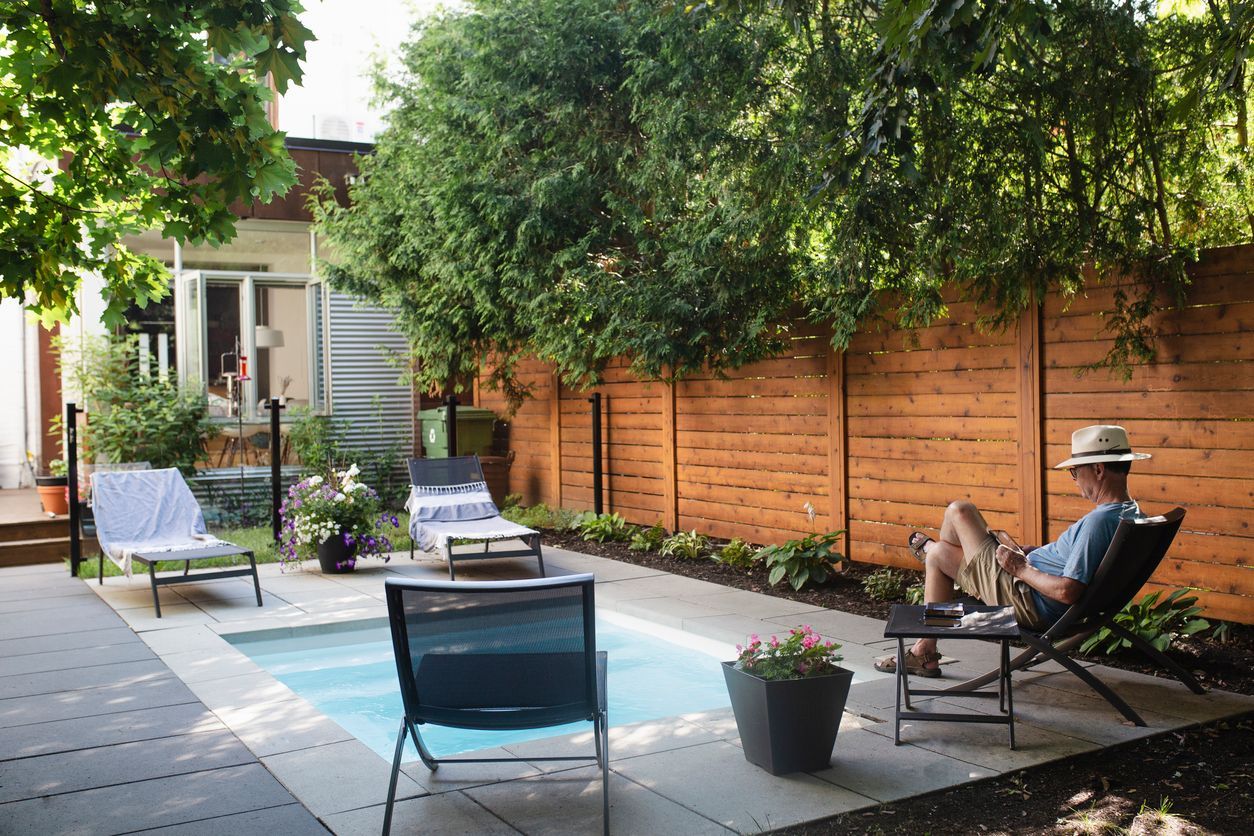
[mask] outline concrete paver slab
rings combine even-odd
[[[1200,722],[1254,709],[1254,697],[1213,690],[1201,695],[1195,694],[1174,678],[1151,676],[1130,671],[1093,665],[1092,672],[1134,708],[1143,709],[1194,722]],[[1059,673],[1042,679],[1040,685],[1082,694],[1094,693],[1087,684],[1069,673]]]
[[[294,802],[278,806],[142,831],[145,836],[221,836],[225,834],[272,834],[276,836],[326,836],[327,830],[311,813],[298,803]]]
[[[709,729],[683,719],[673,717],[623,726],[611,726],[609,736],[611,762],[627,758],[712,742],[721,738]],[[502,748],[519,757],[580,757],[593,755],[595,750],[591,724],[587,724],[589,731],[509,744]],[[532,765],[544,772],[560,771],[581,765],[577,762],[557,762],[531,761]]]
[[[92,714],[101,715],[192,702],[196,700],[187,686],[171,674],[163,677],[155,677],[137,684],[117,685],[79,690],[57,694],[44,694],[0,700],[0,728],[70,719]]]
[[[0,641],[0,658],[6,659],[29,655],[51,653],[60,651],[99,648],[120,644],[132,644],[138,641],[133,631],[123,625],[118,621],[114,627],[98,629],[87,632],[71,632],[23,638],[7,638]]]
[[[786,776],[772,776],[746,761],[740,748],[725,742],[716,742],[683,749],[612,762],[616,772],[711,820],[742,833],[762,832],[866,807],[874,803],[870,798],[802,773]]]
[[[465,836],[470,833],[479,836],[516,836],[519,832],[462,794],[454,792],[399,801],[395,804],[392,823],[392,833],[421,833],[425,836]],[[378,805],[328,816],[325,821],[328,827],[339,836],[377,836],[381,831],[385,805]]]
[[[152,651],[141,642],[135,641],[132,633],[132,640],[124,644],[108,645],[101,647],[77,648],[16,656],[0,656],[0,677],[59,670],[78,670],[93,666],[109,666],[119,663],[157,659]]]
[[[220,708],[214,709],[219,718],[260,758],[294,750],[340,742],[353,739],[348,732],[316,710],[301,698],[277,702],[259,703],[233,708]]]
[[[441,763],[437,772],[431,772],[418,760],[402,762],[402,771],[413,780],[433,793],[443,793],[505,781],[510,781],[542,774],[540,769],[528,762],[512,761],[481,763]],[[513,753],[501,748],[492,748],[474,752],[473,757],[487,758],[500,757],[514,757]],[[405,757],[416,756],[409,743]],[[437,758],[441,756],[441,752],[433,752]]]
[[[27,673],[0,677],[0,700],[59,692],[73,691],[115,684],[123,686],[137,684],[157,678],[168,677],[169,673],[164,664],[156,657],[134,661],[122,661],[106,666],[92,666]]]
[[[220,730],[202,733],[193,741],[176,736],[82,749],[0,762],[0,804],[31,797],[61,794],[112,785],[240,765],[254,762],[253,756],[230,732]]]
[[[189,687],[196,697],[212,710],[229,709],[238,709],[258,704],[278,702],[295,699],[297,695],[285,685],[272,677],[269,673],[258,673],[191,683]]]
[[[599,833],[602,826],[602,776],[600,767],[593,765],[509,784],[499,784],[465,790],[465,794],[529,836],[562,836],[573,833]],[[728,829],[611,771],[610,780],[610,831],[615,834],[649,836],[662,833],[726,835]]]
[[[46,833],[48,822],[57,822],[57,833],[72,836],[82,834],[113,834],[205,819],[286,804],[291,797],[260,764],[252,764],[12,802],[3,806],[4,824],[14,833]]]
[[[200,703],[190,702],[147,708],[141,710],[100,715],[91,714],[62,720],[0,729],[0,750],[6,757],[24,758],[79,749],[156,739],[171,736],[221,730],[226,727]]]
[[[185,652],[164,654],[160,659],[187,684],[258,673],[263,670],[244,655],[224,643],[220,649],[202,648]]]
[[[329,815],[369,806],[385,801],[391,766],[362,743],[354,740],[303,749],[262,758],[262,764],[299,798],[303,799],[313,814],[324,819]],[[403,774],[399,776],[396,798],[401,799],[427,794],[427,789]],[[335,792],[324,791],[329,786],[335,786]]]
[[[938,757],[936,752],[909,745],[894,746],[890,722],[887,734],[873,732],[868,728],[846,730],[842,727],[835,744],[831,768],[813,774],[819,778],[881,802],[889,802],[922,794],[968,782],[996,776],[992,770],[947,757]]]
[[[150,598],[147,606],[117,610],[117,612],[136,633],[152,630],[162,630],[211,623],[217,621],[212,616],[192,603],[166,605],[162,604],[162,616],[157,618]]]
[[[0,615],[0,635],[8,639],[30,638],[69,633],[86,633],[95,630],[115,627],[117,622],[114,612],[98,600],[76,598],[73,607],[56,610],[44,610]],[[66,617],[69,612],[73,613],[72,617]]]

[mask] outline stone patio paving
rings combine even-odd
[[[32,620],[2,607],[24,600],[21,570],[0,571],[0,627],[15,617],[30,638],[0,641],[0,786],[0,817],[24,804],[54,812],[55,832],[120,832],[155,826],[127,819],[147,815],[138,801],[86,818],[98,803],[72,781],[46,782],[37,768],[41,750],[13,746],[40,724],[62,724],[63,748],[91,747],[116,719],[109,702],[75,699],[60,713],[13,719],[19,695],[65,685],[55,676],[41,687],[16,659],[38,664],[28,642],[48,643],[49,665],[61,665],[84,688],[114,688],[128,699],[157,688],[180,693],[143,713],[156,740],[232,787],[238,782],[295,798],[334,833],[379,833],[390,764],[240,653],[225,637],[240,633],[310,628],[332,630],[340,623],[386,618],[382,583],[387,576],[447,577],[442,562],[398,556],[389,565],[367,560],[351,575],[324,576],[315,568],[281,574],[277,566],[261,567],[265,607],[258,610],[249,584],[239,578],[162,589],[163,619],[155,619],[147,579],[109,578],[103,587],[66,578]],[[1135,728],[1075,678],[1050,664],[1015,676],[1017,751],[1010,751],[1001,726],[902,723],[902,746],[893,745],[893,679],[872,670],[871,661],[896,646],[882,636],[884,622],[556,549],[547,549],[549,574],[590,571],[596,574],[598,606],[728,644],[806,624],[844,645],[845,665],[857,673],[830,768],[818,773],[773,777],[744,761],[730,708],[611,728],[611,823],[614,833],[756,833],[906,798],[1254,708],[1254,698],[1217,692],[1197,697],[1178,683],[1108,668],[1100,673],[1151,725]],[[591,833],[600,831],[600,779],[597,767],[547,764],[449,764],[432,774],[416,761],[405,765],[393,829],[397,833]],[[91,600],[87,588],[113,607],[133,632],[121,628],[112,612],[99,612],[80,622],[72,640],[55,639],[59,597]],[[996,646],[967,641],[946,646],[948,681],[980,673],[996,664]],[[468,563],[458,576],[468,580],[534,576],[534,560]],[[224,832],[293,832],[222,811],[231,821],[201,815],[202,827],[169,832]],[[97,768],[142,783],[120,742],[99,746]],[[590,733],[508,746],[518,756],[571,747],[591,751]],[[995,701],[945,700],[944,711],[996,711]],[[301,810],[289,802],[263,799],[267,810]]]

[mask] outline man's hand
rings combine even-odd
[[[1023,570],[1029,566],[1025,553],[1021,549],[1002,544],[997,547],[995,555],[997,562],[1001,569],[1016,578],[1021,577]]]

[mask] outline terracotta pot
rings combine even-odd
[[[723,669],[745,757],[750,762],[775,775],[801,771],[818,771],[828,767],[853,675],[852,671],[841,668],[835,673],[809,678],[786,680],[766,680],[737,669],[734,662],[722,662]]]
[[[68,515],[68,478],[64,476],[42,476],[35,479],[43,510],[47,513],[58,515]]]

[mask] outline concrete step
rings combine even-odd
[[[69,557],[70,545],[68,536],[4,542],[0,542],[0,567],[60,562]],[[94,538],[83,539],[81,552],[84,557],[94,557],[98,552],[98,544]]]
[[[69,533],[69,525],[67,516],[60,517],[0,523],[0,544],[18,541],[23,541],[58,538],[67,538]]]

